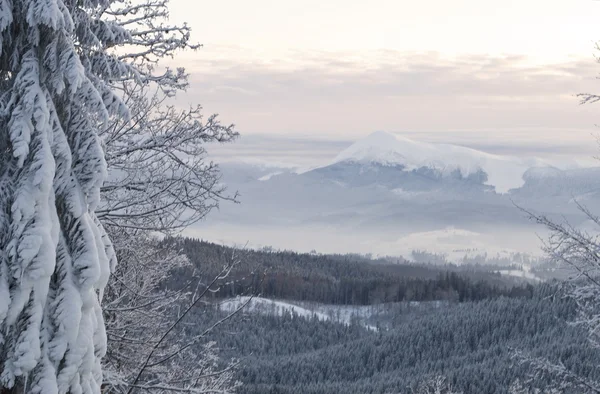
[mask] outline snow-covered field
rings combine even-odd
[[[280,301],[259,297],[253,297],[248,304],[244,308],[244,312],[251,313],[260,313],[281,315],[286,312],[292,312],[300,317],[309,318],[314,317],[320,320],[329,320],[331,317],[323,313],[318,312],[296,305],[284,301]],[[233,312],[249,301],[250,296],[242,296],[223,301],[219,304],[220,310],[227,312]]]
[[[350,324],[353,319],[358,319],[365,328],[372,330],[378,330],[375,326],[371,325],[366,322],[377,309],[378,306],[353,306],[327,305],[311,303],[293,303],[279,300],[275,300],[259,297],[253,297],[243,310],[246,313],[252,313],[273,314],[280,315],[287,312],[293,313],[302,318],[315,318],[324,321],[330,320],[344,324]],[[239,308],[247,302],[250,297],[246,296],[242,296],[223,301],[219,304],[219,308],[223,311],[228,312],[232,312]]]
[[[189,237],[201,238],[209,233],[213,235],[211,241],[225,245],[236,247],[244,247],[258,250],[268,246],[283,250],[291,250],[307,253],[314,249],[321,253],[349,253],[370,254],[374,257],[399,256],[411,261],[412,252],[416,250],[439,254],[443,254],[448,261],[460,264],[464,257],[473,257],[480,255],[507,257],[516,252],[524,252],[533,257],[542,256],[540,239],[535,232],[513,230],[492,234],[468,230],[449,226],[433,230],[398,235],[393,233],[349,231],[340,231],[336,226],[290,226],[283,231],[280,227],[255,225],[251,227],[231,224],[203,224],[203,228],[189,228],[185,233]]]
[[[405,258],[410,259],[413,250],[420,250],[443,254],[449,262],[460,264],[464,257],[474,257],[485,253],[490,256],[508,257],[511,253],[515,253],[517,250],[512,250],[496,245],[493,239],[487,234],[476,232],[450,226],[437,230],[422,232],[415,232],[398,238],[394,243],[394,250]]]
[[[293,302],[269,299],[261,297],[254,297],[249,301],[250,296],[242,296],[221,301],[218,305],[220,309],[225,312],[232,312],[238,309],[244,304],[248,303],[243,309],[243,313],[250,313],[271,314],[280,315],[287,312],[292,313],[301,318],[315,318],[324,321],[332,321],[348,325],[355,321],[357,321],[367,329],[374,331],[378,330],[375,321],[379,321],[378,317],[388,315],[390,311],[401,306],[408,308],[417,308],[422,307],[439,308],[446,304],[442,301],[424,302],[414,302],[379,304],[365,306],[345,305],[333,305],[305,302]]]
[[[543,280],[542,279],[538,277],[527,269],[522,269],[524,270],[503,270],[497,271],[502,275],[503,275],[515,277],[524,279],[535,282],[540,282]]]

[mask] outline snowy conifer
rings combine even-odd
[[[128,80],[159,81],[167,89],[178,84],[180,75],[169,71],[158,77],[152,77],[148,61],[168,53],[187,41],[186,28],[170,34],[154,21],[161,13],[146,14],[152,10],[161,10],[167,2],[150,0],[140,5],[111,0],[0,0],[0,389],[18,392],[47,393],[99,393],[102,377],[100,361],[106,350],[106,336],[100,306],[103,290],[115,261],[111,244],[94,212],[99,203],[100,189],[108,172],[99,135],[113,117],[127,118],[127,109],[111,87]],[[130,55],[111,53],[111,48],[120,46],[135,48]],[[142,13],[127,20],[123,19],[138,12]]]

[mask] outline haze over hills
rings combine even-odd
[[[464,255],[465,251],[494,254],[506,251],[521,251],[538,254],[542,229],[530,223],[518,206],[554,217],[563,217],[577,225],[590,226],[577,211],[575,202],[588,203],[598,200],[600,188],[600,168],[558,168],[539,158],[498,155],[456,145],[424,143],[378,130],[341,151],[328,164],[306,171],[298,171],[282,165],[276,166],[231,162],[222,164],[223,180],[231,190],[239,190],[241,204],[225,204],[207,220],[188,233],[218,242],[270,246],[306,251],[314,249],[324,252],[356,252],[407,256],[415,248],[452,255]]]

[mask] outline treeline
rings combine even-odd
[[[212,296],[222,298],[258,292],[263,297],[303,301],[310,301],[330,304],[367,305],[387,302],[444,300],[461,302],[482,300],[501,296],[514,297],[531,297],[533,287],[485,270],[481,267],[433,266],[409,263],[399,260],[395,264],[385,260],[372,261],[355,255],[329,255],[309,254],[286,251],[259,251],[249,250],[239,251],[220,245],[188,238],[174,238],[164,241],[170,243],[170,248],[181,248],[193,264],[193,270],[174,272],[170,286],[186,283],[191,277],[200,276],[203,281],[210,281],[234,254],[242,261]]]
[[[216,294],[219,297],[231,297],[247,293],[248,288],[256,289],[262,297],[317,302],[329,304],[360,305],[407,301],[426,301],[443,300],[460,302],[475,301],[502,296],[513,297],[531,297],[534,287],[529,284],[506,287],[493,285],[483,280],[475,281],[453,272],[440,273],[436,279],[427,279],[398,277],[394,278],[350,277],[331,278],[315,275],[298,275],[287,273],[275,273],[267,272],[263,275],[246,272],[240,274],[246,279],[233,281],[229,285],[221,287]]]
[[[566,322],[574,317],[575,309],[573,303],[561,297],[552,298],[553,288],[537,286],[533,298],[505,298],[458,304],[430,310],[426,313],[410,311],[400,317],[392,329],[379,332],[372,332],[353,325],[347,326],[331,322],[300,318],[288,313],[278,316],[265,316],[243,313],[236,317],[230,328],[219,333],[216,339],[226,353],[241,358],[242,364],[237,376],[243,383],[239,394],[277,393],[286,394],[332,394],[409,393],[411,388],[429,377],[441,375],[446,376],[455,389],[466,394],[494,393],[506,394],[511,383],[531,372],[511,359],[511,349],[516,349],[555,361],[559,360],[567,368],[584,376],[600,379],[600,354],[590,346],[585,334]]]

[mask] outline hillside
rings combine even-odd
[[[201,273],[200,280],[210,281],[229,260],[234,253],[241,261],[227,280],[228,284],[212,294],[217,298],[225,298],[256,293],[264,297],[286,300],[319,302],[327,304],[368,305],[389,302],[414,301],[453,300],[461,302],[501,296],[529,296],[533,288],[525,280],[511,275],[502,275],[498,271],[519,268],[511,265],[499,266],[466,264],[462,266],[447,264],[439,266],[423,263],[412,263],[399,259],[369,259],[363,256],[351,255],[306,254],[289,251],[257,250],[238,250],[208,242],[187,238],[167,240],[171,247],[182,249],[195,267],[190,271],[180,271],[173,276],[172,284],[187,283],[189,279]]]
[[[255,309],[244,310],[215,338],[227,354],[240,358],[241,366],[237,376],[243,383],[240,394],[278,393],[293,394],[333,394],[342,392],[350,394],[407,393],[420,382],[434,376],[445,376],[454,387],[466,394],[507,394],[512,383],[527,376],[532,371],[511,357],[514,349],[554,361],[560,360],[570,370],[591,378],[600,378],[596,366],[600,359],[598,352],[590,347],[585,334],[566,322],[574,317],[573,303],[561,297],[550,297],[557,292],[552,286],[537,287],[532,298],[498,298],[484,301],[450,304],[435,308],[401,305],[378,312],[374,324],[387,328],[376,331],[364,326],[359,318],[349,324],[292,310],[266,309],[259,312]],[[550,381],[551,376],[537,381],[542,386]],[[213,316],[204,312],[202,319]]]

